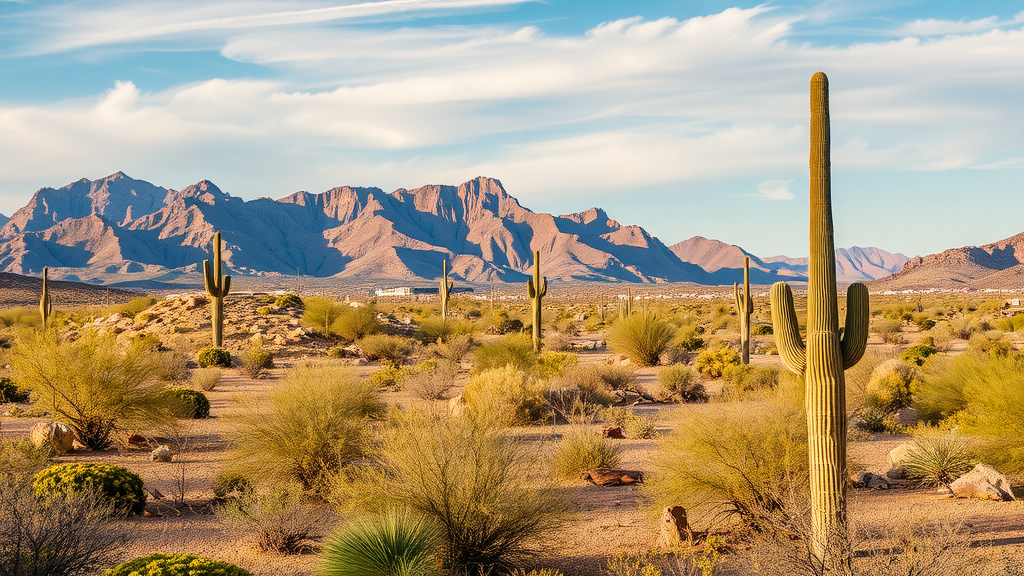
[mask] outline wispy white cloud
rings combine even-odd
[[[1012,20],[1004,21],[995,16],[972,20],[962,20],[956,21],[933,19],[914,20],[905,24],[898,29],[898,33],[912,35],[928,36],[975,33],[987,31],[1001,27],[1012,26],[1024,22],[1024,11],[1016,15]]]
[[[760,183],[757,188],[761,196],[770,200],[791,200],[795,198],[794,194],[788,189],[794,180],[767,180]]]

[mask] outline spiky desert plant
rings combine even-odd
[[[441,315],[442,319],[446,319],[451,294],[453,290],[453,281],[449,278],[448,273],[447,260],[443,260],[443,272],[440,280],[439,293],[441,305]]]
[[[203,260],[203,266],[206,289],[211,299],[212,315],[212,345],[216,347],[223,347],[223,301],[229,292],[231,277],[222,275],[221,242],[221,232],[216,232],[213,239],[214,255],[214,264],[211,268],[209,260]]]
[[[48,326],[49,317],[52,311],[52,304],[48,288],[48,267],[43,267],[42,284],[42,293],[40,303],[41,327],[44,331]]]
[[[788,369],[805,377],[805,402],[807,416],[811,499],[812,548],[819,557],[828,549],[835,549],[846,532],[846,404],[844,371],[855,365],[864,354],[868,332],[869,306],[868,290],[863,284],[855,283],[848,288],[845,330],[840,332],[837,294],[830,182],[830,139],[827,76],[818,71],[810,82],[811,115],[810,134],[810,260],[809,265],[807,337],[806,344],[801,337],[791,289],[783,281],[772,286],[771,297],[773,326],[781,358]]]
[[[532,310],[533,324],[532,328],[534,352],[539,353],[541,348],[541,342],[542,334],[541,330],[542,302],[542,298],[546,295],[547,289],[547,282],[546,277],[541,277],[540,258],[540,252],[535,250],[534,255],[533,277],[528,280],[528,295],[531,300]]]
[[[431,576],[439,573],[436,566],[436,552],[439,547],[436,532],[427,522],[406,511],[389,510],[376,518],[357,519],[332,535],[324,542],[319,572],[320,576]]]
[[[754,312],[754,307],[750,287],[749,265],[750,259],[745,256],[744,261],[744,283],[743,292],[741,293],[737,284],[734,283],[734,291],[736,307],[740,320],[741,356],[741,362],[745,365],[749,364],[750,358],[750,315]]]

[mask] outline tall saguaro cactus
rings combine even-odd
[[[534,351],[539,354],[541,348],[541,342],[542,298],[546,295],[547,289],[547,282],[546,278],[541,276],[540,259],[540,251],[534,251],[534,264],[533,277],[528,280],[528,295],[531,300],[533,320],[532,332]]]
[[[41,324],[43,331],[47,328],[50,315],[52,311],[52,300],[51,302],[48,286],[48,267],[43,267],[42,284],[42,293],[40,303]]]
[[[447,260],[443,260],[443,273],[440,280],[439,293],[441,304],[441,315],[442,319],[446,319],[451,294],[453,290],[454,283],[448,276]]]
[[[216,347],[222,347],[223,341],[223,303],[230,290],[231,277],[222,275],[221,242],[221,232],[216,232],[213,239],[214,257],[214,264],[211,268],[209,260],[203,260],[203,267],[206,289],[211,299],[212,319],[212,344]]]
[[[747,365],[750,360],[750,317],[754,310],[754,306],[750,288],[749,265],[750,260],[748,256],[744,257],[744,283],[743,294],[740,293],[738,285],[734,283],[734,291],[736,307],[740,322],[741,352],[741,356],[742,364]]]
[[[830,136],[827,76],[818,71],[810,82],[810,252],[806,344],[801,338],[791,290],[785,282],[776,283],[771,290],[772,318],[781,359],[788,369],[805,377],[805,402],[807,418],[810,474],[812,545],[819,560],[825,560],[825,550],[842,551],[845,559],[849,558],[845,542],[846,520],[846,407],[844,370],[854,366],[862,357],[866,346],[869,311],[868,289],[862,284],[853,284],[848,288],[845,330],[840,332],[836,280],[830,181]]]

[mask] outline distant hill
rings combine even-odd
[[[871,288],[879,290],[897,290],[930,288],[951,289],[964,288],[977,289],[1002,288],[1015,289],[1024,287],[1024,233],[1000,241],[981,246],[970,246],[950,249],[940,253],[911,259],[898,274],[875,283]]]
[[[126,302],[132,298],[140,295],[140,292],[116,288],[110,288],[77,282],[61,281],[50,279],[48,285],[54,307],[59,308],[73,307],[83,305],[113,304]],[[25,306],[38,307],[41,296],[42,280],[38,277],[30,277],[17,274],[0,272],[0,308]]]

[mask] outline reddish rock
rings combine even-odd
[[[622,428],[618,426],[605,426],[602,431],[603,436],[607,438],[616,438],[620,439],[625,437],[624,436]]]

